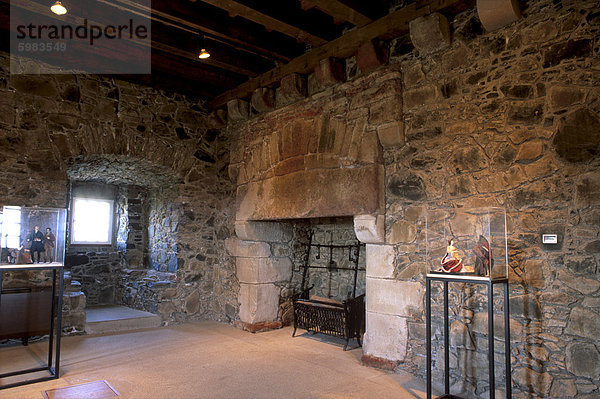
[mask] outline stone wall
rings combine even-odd
[[[460,15],[452,22],[453,44],[430,53],[418,49],[392,59],[403,67],[403,104],[406,144],[383,152],[386,166],[386,241],[393,245],[394,275],[399,281],[422,285],[422,243],[417,233],[424,210],[457,207],[503,206],[508,210],[513,386],[514,397],[597,397],[600,384],[597,366],[599,358],[597,337],[590,334],[599,319],[597,296],[600,288],[598,264],[600,168],[599,155],[600,65],[596,40],[599,20],[595,1],[563,2],[530,2],[521,20],[495,32],[483,33],[474,10]],[[452,384],[454,392],[465,391],[469,397],[487,396],[487,326],[486,299],[481,290],[456,284],[451,293]],[[421,305],[408,316],[407,354],[400,368],[425,376],[424,316]],[[434,376],[442,376],[441,321],[438,315],[434,329]],[[541,244],[541,234],[558,233],[559,243],[554,246]],[[498,376],[502,377],[502,345],[496,344]],[[498,314],[496,343],[503,341],[502,320]],[[434,300],[433,314],[442,312],[439,299]],[[439,286],[432,295],[440,299]],[[499,300],[496,311],[503,309]]]
[[[593,332],[598,329],[600,210],[600,167],[599,153],[600,69],[597,38],[599,17],[596,1],[564,2],[545,1],[526,3],[522,19],[493,32],[484,32],[475,9],[462,13],[449,23],[451,35],[430,44],[438,35],[419,34],[414,47],[403,38],[392,42],[390,64],[369,74],[348,74],[350,81],[310,93],[308,98],[228,128],[243,144],[233,146],[231,176],[242,186],[255,175],[264,178],[282,168],[272,157],[276,134],[321,137],[325,110],[334,109],[334,114],[353,115],[339,119],[336,137],[350,140],[360,123],[364,142],[380,139],[385,169],[386,191],[385,215],[355,216],[355,232],[366,244],[367,330],[365,336],[365,358],[425,377],[424,252],[423,224],[426,211],[465,207],[501,206],[508,212],[513,386],[514,397],[597,397],[600,385],[598,339]],[[481,290],[462,285],[453,285],[451,294],[452,390],[468,397],[488,397],[487,382],[486,298]],[[434,377],[441,379],[441,330],[439,288],[434,289]],[[503,391],[502,301],[498,298],[495,330],[499,389]],[[305,210],[314,205],[310,191],[301,183],[293,194],[306,200]],[[267,190],[260,207],[278,206],[277,191]],[[542,233],[558,233],[559,243],[551,247],[540,242]],[[307,167],[305,162],[295,163],[285,173]],[[243,206],[247,191],[238,188],[238,200]],[[442,18],[425,18],[425,26],[436,20],[440,31]],[[253,235],[242,234],[246,241]]]
[[[168,202],[156,207],[180,215],[178,228],[173,222],[162,229],[176,230],[176,237],[170,251],[176,251],[177,270],[165,276],[152,269],[114,276],[118,279],[140,278],[133,287],[115,281],[115,296],[124,295],[127,302],[141,308],[147,307],[143,298],[150,298],[147,308],[158,312],[166,323],[194,319],[230,320],[236,318],[238,288],[233,262],[225,251],[223,240],[234,233],[230,207],[231,185],[227,179],[228,143],[211,124],[201,101],[109,78],[86,75],[35,75],[36,64],[21,59],[18,67],[34,75],[9,75],[8,54],[0,54],[0,187],[4,193],[0,205],[66,207],[70,165],[76,165],[81,170],[77,180],[147,187],[149,191],[168,188]],[[121,259],[113,253],[106,256],[90,248],[83,250],[93,266],[104,270],[121,267]],[[170,256],[154,268],[169,270]],[[153,238],[148,236],[149,248]]]

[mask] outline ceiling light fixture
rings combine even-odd
[[[206,49],[202,48],[198,56],[201,59],[206,59],[210,57],[210,54]]]
[[[209,58],[211,54],[206,49],[205,38],[204,34],[200,31],[197,41],[196,46],[197,44],[196,51],[200,49],[198,56],[199,59],[205,59]]]
[[[67,9],[62,5],[60,1],[56,1],[50,8],[52,12],[58,15],[63,15],[67,13]]]

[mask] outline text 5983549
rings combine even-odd
[[[22,42],[17,44],[17,51],[25,53],[50,52],[63,52],[67,50],[67,42],[33,42],[35,43],[26,42],[24,43]]]

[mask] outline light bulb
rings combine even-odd
[[[198,57],[201,59],[205,59],[210,57],[210,53],[204,49],[202,49],[199,54]]]
[[[62,5],[60,1],[56,1],[51,7],[51,11],[58,15],[63,15],[67,13],[67,9]]]

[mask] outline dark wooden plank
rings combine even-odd
[[[238,2],[230,0],[201,0],[204,2],[220,8],[228,12],[230,16],[234,17],[239,16],[263,26],[269,30],[274,30],[293,38],[299,42],[303,43],[307,43],[314,46],[319,46],[325,44],[326,40],[296,26],[291,25],[281,20],[272,17]]]
[[[321,10],[334,18],[350,22],[354,25],[360,27],[368,24],[372,22],[372,19],[362,14],[355,9],[337,0],[306,0]]]
[[[220,39],[227,43],[231,43],[271,59],[287,62],[303,52],[303,47],[294,40],[277,32],[265,32],[262,26],[234,20],[228,16],[227,12],[218,8],[199,2],[193,4],[167,0],[152,0],[152,6],[153,18],[162,20],[163,24],[165,20],[197,32],[205,32],[208,36]]]

